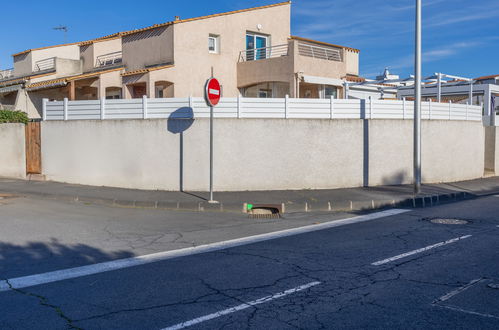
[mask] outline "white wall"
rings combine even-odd
[[[410,183],[412,175],[412,121],[388,120],[250,119],[216,119],[215,124],[215,191],[226,191],[292,189],[322,189],[387,184]],[[48,121],[42,123],[42,156],[43,172],[49,180],[91,185],[146,189],[179,190],[181,167],[181,135],[172,133],[172,125],[179,122],[160,120]],[[481,122],[449,121],[423,121],[423,180],[427,183],[463,180],[482,177],[484,168],[484,131]],[[206,191],[208,187],[209,141],[209,119],[197,119],[183,135],[183,181],[185,190]]]
[[[0,124],[0,177],[25,178],[26,174],[25,138],[25,124]]]

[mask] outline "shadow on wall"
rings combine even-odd
[[[193,109],[189,107],[182,107],[173,112],[169,117],[167,123],[167,127],[168,131],[174,134],[180,134],[179,159],[179,190],[184,193],[184,181],[183,183],[184,175],[184,138],[183,133],[191,127],[194,122],[194,116]]]
[[[412,182],[412,178],[409,178],[409,173],[407,173],[407,171],[402,170],[390,176],[386,176],[382,178],[382,185],[395,185],[408,184]]]
[[[69,245],[60,243],[58,240],[53,238],[50,243],[44,242],[30,242],[25,245],[19,245],[7,243],[0,243],[0,273],[5,277],[16,277],[23,276],[34,273],[40,273],[73,267],[81,266],[125,258],[134,257],[133,253],[126,251],[106,252],[90,246],[82,244]]]

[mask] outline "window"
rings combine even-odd
[[[164,96],[164,87],[162,86],[156,86],[155,91],[155,97],[158,98],[163,98]]]
[[[213,53],[215,54],[219,53],[219,47],[220,49],[219,40],[219,36],[210,34],[208,40],[208,45],[209,53]]]
[[[246,38],[246,47],[247,59],[248,61],[253,60],[265,59],[268,57],[267,55],[269,43],[269,36],[250,33],[247,33]]]
[[[272,96],[272,90],[266,89],[260,89],[258,93],[258,98],[271,98]]]
[[[326,99],[328,99],[332,97],[336,99],[338,98],[338,90],[336,86],[325,85],[324,90],[324,95]]]

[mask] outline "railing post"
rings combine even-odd
[[[288,114],[289,100],[289,95],[286,94],[285,99],[285,107],[284,118],[286,119],[288,118]]]
[[[147,119],[148,117],[148,102],[147,95],[143,95],[142,102],[143,118],[143,119]]]
[[[237,117],[238,119],[242,117],[242,109],[243,99],[240,94],[239,96],[238,94],[237,105]]]
[[[47,120],[47,104],[48,100],[47,98],[43,98],[42,101],[42,119],[43,121]]]
[[[449,100],[449,120],[453,119],[452,118],[452,102],[453,101]]]
[[[330,97],[330,119],[333,119],[334,111],[334,97],[332,94]]]
[[[195,117],[194,110],[194,101],[192,95],[189,95],[188,102],[188,106],[192,111],[193,117]]]
[[[432,100],[430,97],[428,105],[429,107],[429,120],[433,119],[432,118]]]
[[[403,118],[405,121],[406,117],[406,97],[403,97]]]
[[[369,96],[369,118],[367,119],[372,119],[373,117],[373,100],[371,96]]]
[[[105,97],[101,97],[100,102],[100,119],[103,120],[105,119],[105,105],[106,107],[105,101],[106,101]]]
[[[68,98],[64,98],[63,103],[63,111],[64,117],[63,115],[64,121],[66,121],[68,120]]]
[[[469,105],[467,103],[466,105],[466,114],[465,119],[468,120]]]

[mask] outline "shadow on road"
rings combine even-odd
[[[128,251],[107,252],[84,244],[64,244],[53,238],[49,243],[45,242],[30,242],[24,245],[0,242],[0,278],[10,278],[35,274],[92,264],[119,259],[132,257],[135,255]]]

